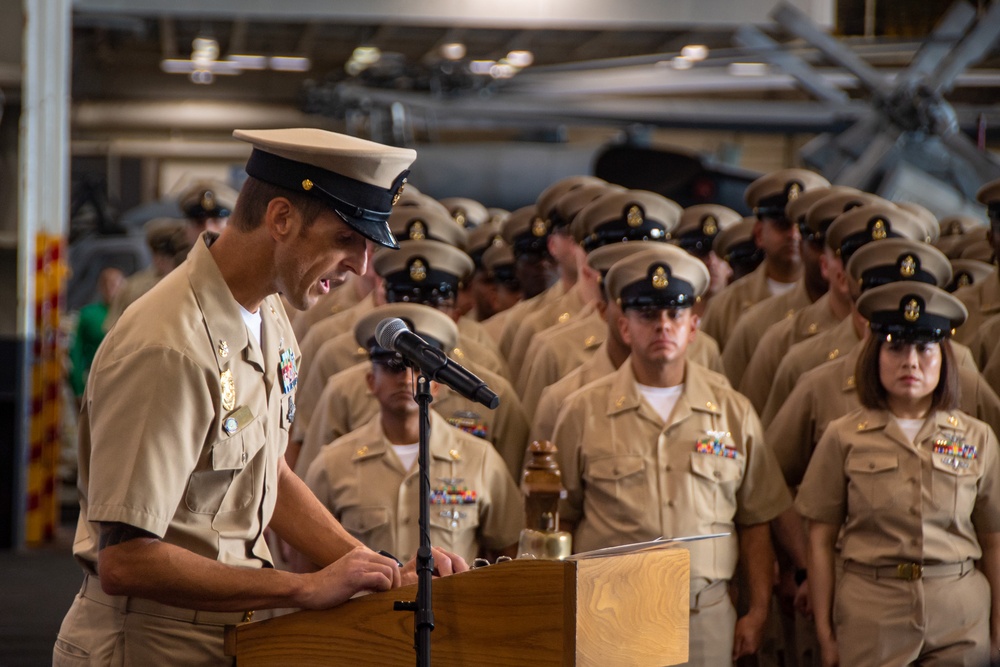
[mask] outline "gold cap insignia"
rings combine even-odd
[[[425,264],[420,259],[416,259],[410,264],[409,273],[411,279],[416,282],[421,282],[427,278],[427,270]]]
[[[798,198],[802,191],[802,188],[800,184],[796,182],[792,182],[788,187],[787,196],[787,201],[792,201]]]
[[[495,247],[502,247],[505,243],[501,235],[495,235],[492,241],[491,245]]]
[[[212,210],[216,208],[216,203],[214,194],[211,190],[206,190],[202,196],[201,202],[201,206],[206,212]]]
[[[453,214],[453,218],[457,224],[463,227],[465,226],[467,218],[465,211],[461,209],[456,209]]]
[[[871,236],[872,240],[884,240],[887,236],[886,224],[882,219],[877,219],[872,227]]]
[[[970,274],[966,272],[963,272],[958,276],[956,285],[959,287],[963,287],[968,286],[973,284],[973,282]]]
[[[656,268],[652,276],[652,284],[655,289],[665,289],[669,284],[669,279],[666,270],[661,266]]]
[[[631,205],[626,214],[626,221],[629,227],[635,228],[641,226],[644,221],[642,209],[637,205]]]
[[[911,299],[906,305],[904,309],[904,319],[909,322],[914,322],[918,320],[920,316],[920,306],[916,299]]]
[[[222,399],[222,409],[229,412],[235,408],[236,400],[236,390],[234,378],[230,369],[227,369],[220,374],[220,380]]]
[[[910,278],[916,273],[917,265],[915,258],[911,255],[907,255],[901,263],[899,271],[901,276],[905,278]]]
[[[426,227],[424,221],[417,220],[412,223],[408,231],[408,237],[412,240],[422,240],[426,238]]]
[[[548,231],[548,223],[543,219],[537,216],[533,221],[531,231],[535,237],[542,237],[546,235]]]
[[[718,231],[717,221],[715,217],[709,214],[703,221],[702,226],[702,232],[707,236],[714,236]]]
[[[309,179],[304,179],[301,184],[303,189],[303,190],[307,191],[311,190],[314,186],[314,183]]]
[[[953,220],[950,224],[946,235],[958,235],[963,233],[962,223],[958,220]]]
[[[405,186],[407,182],[407,178],[404,178],[401,183],[398,189],[394,195],[391,204],[393,207],[397,203],[400,198]]]
[[[220,339],[219,341],[218,352],[219,356],[224,358],[228,357],[229,353],[229,348],[228,344],[226,340]]]

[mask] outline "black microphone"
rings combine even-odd
[[[482,404],[491,409],[497,409],[500,397],[489,388],[485,382],[459,364],[448,358],[445,353],[408,329],[406,323],[398,318],[385,318],[375,327],[375,337],[379,346],[396,352],[415,365],[425,374],[432,379],[448,386],[467,398]]]

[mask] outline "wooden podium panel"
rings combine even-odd
[[[690,554],[684,549],[663,549],[596,559],[576,561],[515,560],[433,581],[434,630],[431,634],[433,664],[517,666],[530,665],[669,665],[687,662]],[[226,650],[243,667],[283,664],[308,665],[352,664],[415,665],[413,613],[393,611],[393,601],[416,599],[416,585],[361,597],[325,611],[303,611],[260,622],[241,624],[227,629]]]

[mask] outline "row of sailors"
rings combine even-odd
[[[902,321],[905,332],[945,319],[950,327],[1000,311],[995,275],[988,263],[952,264],[944,253],[986,257],[979,227],[957,218],[941,228],[926,210],[835,185],[806,170],[783,170],[756,180],[745,194],[756,216],[748,219],[717,205],[681,208],[657,194],[623,189],[586,176],[562,181],[543,192],[536,206],[515,211],[500,223],[462,201],[465,230],[442,205],[409,189],[389,220],[401,248],[374,256],[370,273],[350,282],[296,321],[303,359],[292,439],[301,445],[294,468],[357,536],[407,556],[416,542],[400,491],[413,470],[387,454],[386,404],[377,391],[383,375],[401,376],[395,355],[374,345],[374,325],[386,317],[399,317],[482,377],[502,398],[494,414],[441,386],[433,404],[436,420],[493,443],[495,454],[471,456],[453,442],[434,448],[441,498],[472,492],[473,502],[448,502],[435,523],[435,541],[466,555],[511,544],[520,515],[520,501],[511,490],[530,440],[552,439],[559,449],[568,495],[562,515],[575,528],[578,550],[676,534],[732,532],[730,539],[692,545],[691,664],[717,664],[758,649],[770,590],[768,523],[774,521],[785,566],[803,578],[806,568],[804,537],[786,489],[800,485],[813,451],[832,422],[859,408],[855,365],[874,320]],[[992,357],[991,337],[970,333],[975,350],[956,345],[960,409],[996,428],[1000,425],[1000,399],[977,370]],[[690,325],[690,336],[677,343],[686,358],[672,384],[663,384],[663,354],[643,357],[641,336],[664,311]],[[739,559],[745,562],[743,608],[752,611],[737,624],[727,593]],[[472,458],[481,471],[490,457],[505,464],[507,474],[481,477],[455,466]],[[984,204],[1000,204],[1000,181],[981,190]],[[383,463],[362,476],[360,465],[375,458]],[[943,290],[965,282],[956,295],[966,306]],[[361,500],[362,487],[372,487],[374,496]],[[728,268],[736,279],[723,288]],[[520,291],[524,298],[504,308]],[[546,276],[554,264],[556,282]]]

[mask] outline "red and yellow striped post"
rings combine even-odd
[[[35,335],[31,368],[31,397],[29,437],[28,486],[25,528],[26,541],[31,547],[53,539],[58,519],[59,507],[57,480],[61,444],[60,429],[62,394],[64,343],[59,331],[60,313],[67,271],[65,260],[65,241],[62,236],[40,233],[36,235],[35,270]]]

